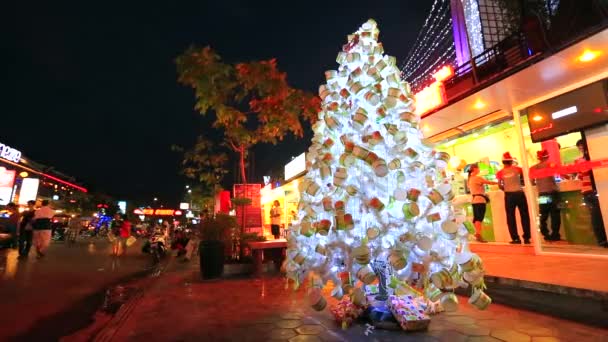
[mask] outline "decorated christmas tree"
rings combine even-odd
[[[463,224],[455,222],[453,209],[450,204],[453,194],[444,171],[450,155],[436,151],[423,139],[413,97],[408,84],[402,81],[394,57],[385,55],[382,44],[378,42],[379,31],[375,21],[371,19],[350,36],[337,58],[339,69],[325,72],[327,83],[319,87],[319,94],[323,103],[317,122],[313,126],[314,138],[307,154],[307,174],[299,183],[301,198],[298,217],[289,236],[286,266],[287,276],[298,286],[305,282],[311,282],[310,299],[314,309],[322,310],[327,305],[320,289],[330,282],[334,285],[331,295],[339,299],[350,298],[355,305],[364,305],[371,292],[381,299],[396,295],[428,302],[440,302],[445,310],[456,310],[458,302],[453,288],[470,284],[474,292],[471,303],[483,310],[491,301],[483,292],[483,269],[480,259],[468,250],[468,230]]]

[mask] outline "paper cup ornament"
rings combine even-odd
[[[402,145],[407,143],[407,134],[404,132],[396,132],[393,137],[393,139],[397,145]]]
[[[373,152],[369,152],[365,158],[364,161],[369,165],[373,165],[373,163],[379,159],[378,155],[377,154]]]
[[[364,266],[359,269],[359,270],[356,275],[359,280],[368,285],[374,282],[377,278],[375,274],[372,269],[368,266]]]
[[[363,74],[362,68],[358,67],[356,69],[351,72],[351,77],[356,80]]]
[[[443,197],[440,192],[434,189],[432,189],[427,196],[431,202],[435,205],[439,204],[442,200],[443,202]]]
[[[354,223],[353,218],[351,214],[345,214],[344,217],[345,228],[346,230],[350,230],[354,228]]]
[[[365,100],[371,105],[374,106],[378,104],[380,100],[380,98],[375,92],[370,90],[364,96]]]
[[[480,310],[485,310],[490,305],[492,301],[490,297],[482,291],[480,290],[478,291],[474,291],[468,302]]]
[[[331,211],[333,210],[332,203],[332,198],[330,197],[324,197],[322,200],[323,207],[325,211]]]
[[[361,55],[358,53],[348,53],[346,56],[346,61],[350,63],[355,62],[357,62],[361,60]]]
[[[316,246],[315,251],[317,253],[322,255],[326,255],[327,253],[327,248],[323,245],[320,244]]]
[[[446,168],[448,163],[450,159],[450,155],[448,153],[444,152],[437,152],[435,155],[436,162],[438,167],[442,168]]]
[[[420,190],[415,188],[412,188],[408,190],[407,195],[407,199],[413,202],[414,202],[418,201],[419,195],[420,197],[421,191]]]
[[[409,112],[403,112],[399,114],[400,120],[401,120],[408,123],[413,126],[417,125],[417,120],[418,122],[417,116],[416,114]]]
[[[368,118],[368,115],[364,108],[359,108],[355,113],[352,118],[353,122],[359,125],[359,127],[360,127],[364,126]]]
[[[310,221],[303,221],[300,227],[300,234],[304,236],[309,237],[313,235],[314,234],[314,230],[312,229],[312,225]]]
[[[427,299],[433,302],[435,302],[439,300],[443,292],[432,284],[429,284],[426,288],[424,292]]]
[[[366,245],[361,245],[352,249],[352,254],[356,263],[363,265],[369,264],[370,260],[370,250],[368,246]]]
[[[398,201],[405,201],[407,198],[407,192],[406,190],[401,188],[398,188],[394,190],[393,197]]]
[[[365,293],[361,288],[358,287],[353,290],[352,297],[352,303],[358,306],[365,306],[367,303],[367,301]],[[375,280],[375,274],[374,276],[373,274],[374,278]]]
[[[381,118],[382,118],[386,117],[387,113],[387,109],[384,105],[380,105],[376,110],[376,114]],[[381,91],[380,89],[379,91]]]
[[[419,236],[417,240],[417,246],[423,251],[429,251],[431,248],[433,243],[432,239],[427,236]]]
[[[308,295],[309,303],[310,303],[312,308],[317,311],[321,311],[325,309],[327,303],[325,299],[322,295],[320,289],[316,288],[315,288],[310,291]]]
[[[391,135],[395,135],[398,131],[399,133],[398,126],[393,124],[387,124],[389,123],[385,124],[384,125],[384,126],[389,134]]]
[[[333,180],[334,185],[338,186],[342,186],[348,175],[346,169],[344,168],[337,168],[335,173],[334,176],[334,182]]]
[[[441,226],[443,232],[446,236],[447,238],[451,240],[455,239],[458,231],[458,226],[455,222],[451,221],[444,221]]]
[[[349,167],[354,164],[355,160],[355,159],[352,155],[347,153],[343,153],[339,158],[340,164],[341,165],[345,167]]]
[[[405,156],[412,159],[416,158],[418,156],[418,152],[416,152],[413,148],[409,147],[404,151]]]
[[[323,143],[323,147],[327,149],[329,149],[334,145],[334,141],[330,138],[327,138]]]
[[[334,118],[329,116],[325,116],[324,120],[326,124],[329,128],[333,130],[337,130],[341,128],[343,126]]]
[[[407,261],[402,251],[394,250],[396,251],[391,251],[390,255],[389,256],[389,263],[393,269],[398,270],[405,268]]]
[[[451,293],[446,293],[441,297],[440,302],[442,306],[446,312],[454,312],[458,310],[458,299],[455,294]]]
[[[402,210],[405,217],[405,218],[409,220],[412,219],[420,214],[420,210],[417,204],[415,203],[407,203],[403,205]]]
[[[336,201],[334,207],[337,213],[341,213],[344,214],[345,209],[345,205],[344,201],[340,200],[338,201]]]
[[[355,196],[358,192],[358,188],[356,186],[352,185],[348,185],[346,188],[346,192],[351,196]]]
[[[325,85],[321,85],[319,89],[319,95],[323,101],[328,97],[331,92]]]
[[[478,262],[478,258],[475,254],[465,253],[467,254],[462,254],[457,260],[462,271],[465,272],[469,272],[474,271],[476,267]]]
[[[350,92],[354,94],[357,94],[363,90],[363,86],[358,82],[356,82],[351,85],[350,86]]]
[[[388,168],[385,160],[383,159],[378,159],[372,163],[372,167],[376,176],[381,177],[385,177],[388,173]]]
[[[371,241],[377,238],[380,233],[380,232],[379,228],[375,227],[372,227],[367,229],[366,234],[369,240]]]
[[[317,232],[321,235],[325,236],[328,234],[329,230],[331,227],[331,221],[326,219],[324,219],[319,222]]]
[[[441,220],[441,217],[440,213],[436,212],[437,213],[432,213],[426,216],[427,220],[427,222],[431,223],[436,222]]]
[[[373,197],[369,202],[368,204],[369,206],[377,211],[382,211],[384,208],[385,207],[381,200],[376,197]]]
[[[393,170],[401,168],[401,161],[397,158],[394,159],[390,161],[392,162],[389,162],[388,167],[391,170]]]
[[[331,176],[331,169],[328,165],[324,163],[320,168],[320,174],[322,179],[325,179]]]
[[[325,76],[327,81],[330,81],[334,79],[338,76],[338,72],[335,70],[329,70],[325,72]]]
[[[448,270],[444,268],[438,272],[432,274],[430,278],[434,286],[439,289],[448,289],[453,287],[454,283],[453,279]]]

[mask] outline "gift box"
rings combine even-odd
[[[387,301],[387,305],[397,321],[398,321],[402,329],[406,331],[416,331],[427,330],[430,323],[430,317],[425,312],[425,308],[412,296],[399,296],[391,295]]]
[[[365,308],[363,306],[355,305],[349,298],[344,298],[335,305],[330,306],[330,311],[334,317],[338,325],[340,325],[343,329],[347,328],[357,319],[363,314]]]

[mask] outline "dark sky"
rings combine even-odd
[[[287,72],[291,86],[315,92],[324,79],[323,71],[337,68],[335,58],[346,38],[371,16],[378,22],[385,51],[401,62],[407,53],[431,6],[432,0],[356,1],[331,1],[324,1],[126,1],[69,1],[11,1],[0,13],[2,74],[0,78],[0,141],[20,150],[27,156],[75,177],[94,190],[105,192],[118,198],[147,201],[156,196],[168,204],[177,202],[187,181],[178,175],[179,156],[170,150],[171,144],[190,145],[198,135],[209,131],[207,120],[193,110],[194,99],[192,91],[177,84],[174,59],[190,45],[211,45],[225,60],[233,62],[277,58],[280,69]],[[311,135],[309,131],[305,139],[294,141],[290,139],[278,146],[259,146],[255,152],[255,174],[260,177],[272,168],[279,169],[294,156],[306,151]]]

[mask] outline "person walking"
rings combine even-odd
[[[271,232],[274,237],[274,239],[279,239],[280,235],[281,213],[280,202],[277,200],[275,200],[272,207],[270,211],[271,223]]]
[[[497,185],[497,182],[487,180],[479,175],[480,171],[478,164],[471,164],[469,168],[468,186],[470,190],[472,198],[471,202],[473,210],[473,222],[475,229],[475,237],[478,242],[484,243],[488,242],[481,236],[482,225],[485,215],[487,203],[489,203],[489,198],[486,194],[485,189],[485,185]]]
[[[128,246],[127,245],[127,240],[131,235],[131,231],[132,225],[128,218],[126,214],[123,214],[122,217],[119,234],[116,239],[119,241],[119,250],[117,255],[124,255],[126,252]]]
[[[539,201],[540,223],[540,229],[545,241],[560,241],[560,235],[561,215],[559,205],[559,192],[554,176],[548,176],[535,179],[532,179],[532,184],[537,187]],[[540,161],[530,169],[541,170],[550,167],[549,158],[549,152],[546,150],[537,151],[537,159]],[[549,232],[547,221],[550,217],[551,223],[551,231]]]
[[[43,200],[41,204],[41,208],[35,211],[34,218],[34,224],[33,239],[35,247],[36,247],[37,257],[40,258],[44,257],[47,249],[50,244],[51,238],[51,220],[55,213],[55,212],[49,205],[49,200]]]
[[[598,245],[605,248],[608,248],[608,243],[602,217],[598,199],[594,186],[593,174],[591,170],[588,170],[583,172],[579,173],[578,177],[582,182],[581,192],[583,196],[583,200],[590,213],[593,232],[596,238]],[[589,161],[590,157],[584,141],[582,139],[577,141],[576,145],[582,155],[574,162],[579,163]]]
[[[27,202],[27,209],[22,213],[21,217],[21,221],[19,227],[19,258],[26,258],[29,254],[32,245],[33,233],[33,224],[35,212],[35,200],[31,200]]]
[[[116,213],[111,223],[111,238],[110,238],[112,245],[112,256],[118,256],[120,251],[121,240],[121,236],[122,218],[120,214]]]
[[[7,204],[7,208],[9,216],[7,221],[6,228],[10,236],[10,248],[17,249],[18,247],[18,242],[19,232],[18,228],[20,216],[16,203],[11,202]]]
[[[503,167],[496,175],[500,189],[504,191],[505,201],[505,208],[508,228],[512,240],[509,244],[522,244],[518,235],[517,224],[515,214],[516,207],[518,209],[523,231],[523,239],[525,244],[530,244],[531,233],[530,232],[530,224],[529,211],[526,197],[523,190],[524,180],[522,168],[514,165],[514,160],[509,152],[505,152],[502,159]]]

